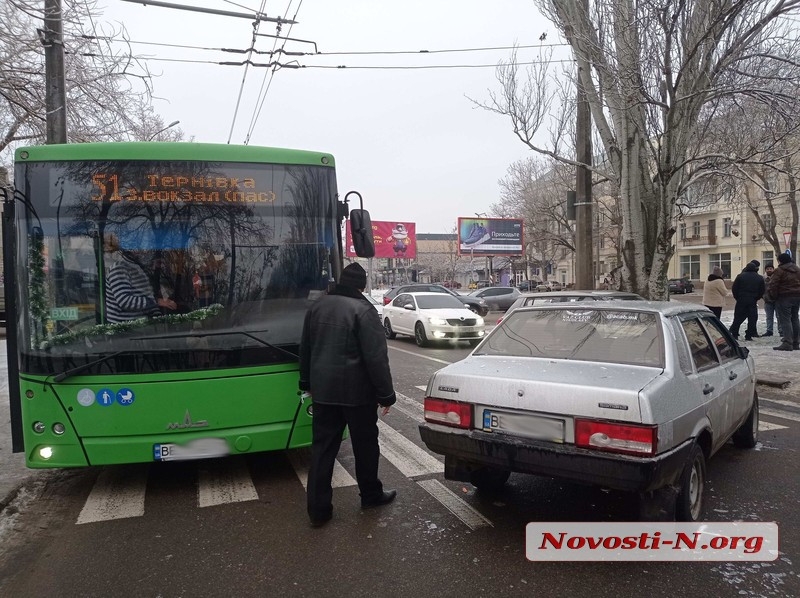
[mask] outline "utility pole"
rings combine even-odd
[[[61,0],[45,0],[44,21],[44,29],[39,31],[41,41],[44,47],[45,55],[46,101],[46,144],[53,144],[67,143],[65,76]]]
[[[576,166],[576,200],[575,204],[576,222],[576,289],[592,290],[596,287],[593,278],[593,254],[592,231],[593,227],[592,210],[593,205],[592,196],[592,174],[590,169],[585,166]],[[578,78],[576,106],[576,161],[582,164],[591,165],[592,161],[591,128],[591,116],[588,101],[578,74]]]

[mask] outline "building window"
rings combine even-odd
[[[731,237],[732,224],[732,220],[729,216],[723,219],[723,237]]]
[[[679,237],[682,242],[686,239],[687,229],[686,225],[685,223],[681,223],[679,227]]]
[[[762,214],[761,218],[763,222],[764,231],[771,231],[773,227],[773,221],[771,212],[770,213]]]
[[[762,263],[762,267],[766,267],[766,265],[771,264],[775,267],[775,263],[774,255],[773,251],[762,251],[761,261]]]
[[[692,236],[694,239],[698,239],[700,237],[700,233],[701,227],[700,221],[697,221],[693,222],[692,232]]]
[[[731,254],[728,253],[709,254],[709,273],[715,266],[719,266],[723,271],[726,278],[731,278]]]
[[[700,280],[700,255],[689,255],[687,256],[680,256],[680,277],[685,278],[687,277],[694,280]]]
[[[600,234],[599,237],[599,248],[601,249],[605,248],[605,236],[602,234]]]

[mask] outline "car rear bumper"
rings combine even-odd
[[[422,440],[429,449],[446,457],[445,475],[449,479],[469,481],[469,472],[480,467],[490,467],[524,473],[562,478],[618,490],[643,492],[657,489],[677,482],[685,466],[693,441],[689,440],[667,452],[647,458],[601,452],[565,445],[526,439],[490,432],[461,430],[424,422],[419,427]]]

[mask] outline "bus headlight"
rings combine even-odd
[[[44,432],[46,428],[45,424],[44,423],[40,421],[35,421],[32,427],[34,432],[40,434]]]
[[[53,430],[54,434],[59,435],[60,435],[64,434],[65,430],[65,428],[64,424],[60,423],[55,423],[53,426]]]

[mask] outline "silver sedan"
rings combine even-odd
[[[758,439],[758,402],[754,361],[746,348],[739,346],[719,320],[707,309],[699,305],[634,301],[612,301],[517,308],[465,359],[436,372],[429,381],[425,401],[425,422],[419,426],[423,442],[433,451],[445,455],[446,478],[471,482],[480,489],[496,489],[505,484],[511,471],[563,478],[609,488],[639,492],[642,519],[674,518],[693,522],[701,517],[706,476],[706,461],[730,439],[738,447],[753,448]]]

